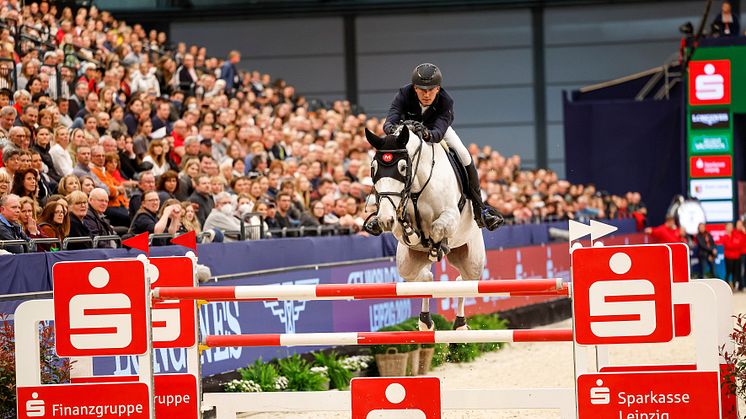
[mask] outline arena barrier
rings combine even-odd
[[[195,257],[60,263],[54,266],[55,299],[23,303],[16,312],[16,345],[37,349],[16,351],[19,417],[45,417],[38,412],[54,410],[56,418],[64,416],[64,408],[90,403],[136,411],[129,418],[198,418],[203,410],[215,409],[218,419],[235,418],[237,413],[347,411],[354,419],[366,417],[375,410],[419,409],[426,418],[439,418],[441,410],[514,409],[557,409],[563,418],[603,418],[640,417],[641,412],[671,413],[670,417],[736,418],[735,400],[720,393],[721,372],[728,369],[717,349],[734,350],[728,335],[733,328],[731,290],[722,280],[688,280],[689,263],[678,256],[689,251],[684,244],[580,248],[573,251],[572,286],[553,280],[511,280],[340,286],[280,287],[195,287],[193,269]],[[441,389],[436,378],[354,378],[351,391],[266,393],[200,393],[196,300],[285,300],[447,297],[490,295],[524,295],[571,295],[573,302],[573,330],[534,330],[332,333],[206,336],[202,340],[203,347],[274,345],[350,345],[389,343],[573,341],[576,388],[490,389]],[[608,349],[614,345],[665,342],[688,333],[687,324],[691,321],[697,356],[689,365],[612,366]],[[40,385],[38,321],[54,319],[58,354],[76,358],[71,385]],[[94,377],[90,356],[141,355],[139,377]],[[156,348],[189,347],[188,374],[153,375],[150,353]],[[645,402],[620,396],[652,393],[686,395],[687,403]],[[172,263],[191,266],[191,274],[176,275]],[[690,314],[684,317],[673,308],[688,305]],[[131,323],[121,321],[126,314]]]

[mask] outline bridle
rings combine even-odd
[[[404,230],[403,240],[406,244],[410,244],[409,238],[410,234],[417,234],[423,246],[428,246],[429,240],[422,234],[421,219],[417,206],[418,199],[429,183],[433,174],[435,163],[435,151],[432,149],[432,159],[430,171],[427,179],[418,191],[413,192],[412,187],[422,159],[422,149],[425,141],[415,135],[419,141],[418,146],[412,157],[406,148],[390,150],[377,150],[374,159],[374,167],[372,179],[374,183],[383,178],[391,178],[404,183],[404,188],[399,192],[379,192],[373,188],[378,209],[382,199],[387,199],[396,210],[397,219]],[[411,199],[415,216],[415,226],[412,226],[407,213],[407,204]],[[398,168],[400,161],[405,161],[406,169],[403,175]],[[399,205],[395,205],[391,197],[400,197]],[[415,162],[413,171],[412,164],[413,158]],[[430,143],[430,148],[435,148]]]

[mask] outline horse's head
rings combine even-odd
[[[408,188],[411,187],[412,177],[412,161],[407,148],[410,138],[410,131],[406,126],[402,126],[397,134],[388,135],[384,137],[379,137],[366,129],[366,137],[368,142],[377,150],[372,163],[372,174],[378,205],[378,215],[381,226],[386,230],[391,230],[396,216],[396,210]]]

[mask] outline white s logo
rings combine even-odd
[[[88,295],[78,295],[72,298],[69,303],[70,314],[71,344],[78,349],[115,349],[127,347],[132,341],[131,314],[106,314],[105,311],[131,309],[131,300],[126,294],[116,294]],[[104,313],[86,313],[87,310],[100,310]],[[76,333],[75,329],[90,329],[85,331],[80,330]]]
[[[654,286],[650,281],[642,279],[634,280],[612,280],[595,282],[589,288],[590,317],[607,316],[613,318],[608,320],[591,320],[591,330],[598,337],[650,336],[656,329],[656,303],[653,299],[655,294]],[[651,296],[650,300],[626,301],[606,301],[607,297],[647,296]],[[615,321],[613,317],[621,317]]]

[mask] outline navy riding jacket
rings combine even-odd
[[[423,113],[422,108],[416,94],[412,84],[408,84],[400,89],[397,95],[392,103],[384,125],[384,131],[390,135],[402,121],[411,120],[422,122],[425,127],[430,131],[430,142],[440,142],[443,138],[447,129],[451,126],[454,118],[453,111],[453,107],[454,101],[442,87],[435,100]]]

